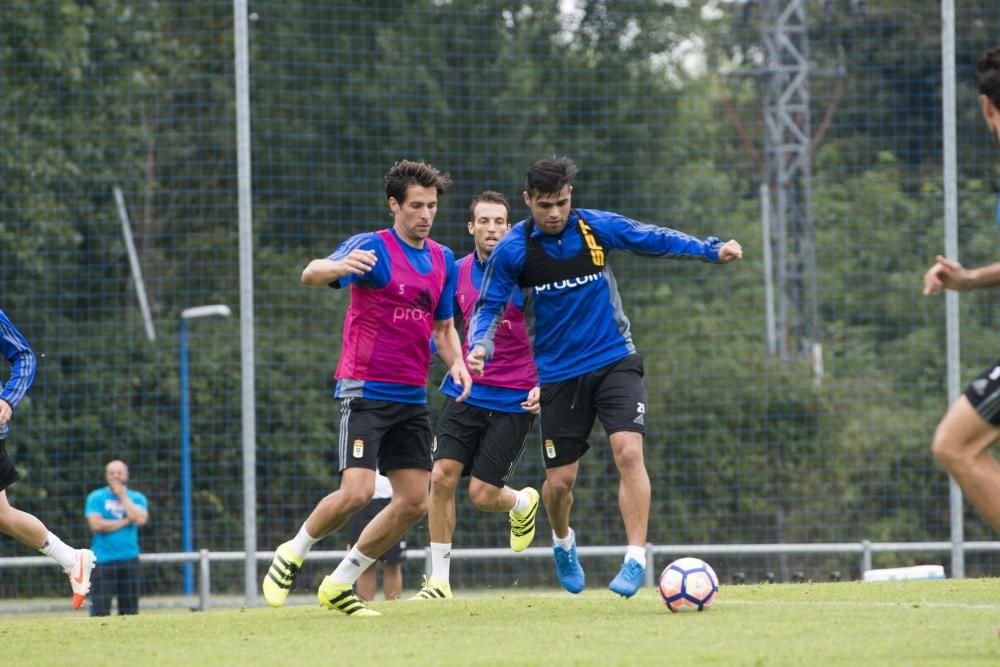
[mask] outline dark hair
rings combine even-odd
[[[577,167],[570,158],[559,156],[547,157],[534,163],[528,170],[525,181],[525,188],[530,196],[535,197],[541,194],[549,194],[558,193],[567,185],[571,184],[577,173]]]
[[[975,75],[978,92],[990,99],[995,107],[1000,111],[1000,46],[995,46],[981,55],[976,62]]]
[[[408,187],[412,185],[419,185],[425,187],[435,187],[439,196],[443,194],[450,182],[450,175],[440,173],[438,169],[427,163],[419,161],[400,160],[384,176],[386,198],[395,198],[400,204],[404,203]]]
[[[475,209],[478,204],[483,203],[489,203],[498,204],[504,206],[509,222],[510,208],[510,204],[504,195],[500,192],[487,190],[472,198],[469,205],[469,221],[475,221]]]

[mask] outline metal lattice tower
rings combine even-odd
[[[816,288],[811,172],[811,134],[808,84],[810,71],[806,0],[760,0],[762,41],[766,56],[764,84],[765,154],[766,186],[763,190],[765,234],[770,241],[771,264],[774,298],[768,325],[768,342],[772,352],[785,359],[802,353],[812,355],[817,378],[821,375]]]

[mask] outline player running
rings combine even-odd
[[[526,438],[538,411],[537,376],[525,321],[523,300],[520,291],[515,291],[504,313],[495,337],[496,353],[486,373],[477,378],[465,402],[456,402],[463,390],[449,377],[445,378],[440,390],[448,397],[439,419],[433,446],[429,523],[432,573],[412,600],[451,598],[450,575],[450,554],[456,523],[455,493],[460,476],[469,476],[469,497],[477,508],[486,512],[509,512],[510,546],[516,553],[527,549],[534,537],[539,495],[535,488],[513,489],[505,484],[523,451]],[[471,201],[468,230],[474,239],[475,250],[456,263],[458,278],[456,301],[466,323],[466,336],[482,280],[485,264],[494,248],[509,230],[509,203],[501,193],[486,190]]]
[[[73,594],[72,608],[79,609],[83,604],[91,588],[91,576],[96,560],[94,553],[88,549],[74,549],[66,544],[33,515],[13,507],[7,498],[6,489],[21,477],[5,448],[13,411],[32,385],[36,371],[36,358],[27,341],[0,309],[0,351],[11,367],[11,376],[6,384],[0,383],[0,532],[7,535],[47,556],[56,562],[69,579]]]
[[[351,288],[351,304],[346,314],[335,396],[340,401],[339,456],[341,487],[320,501],[292,540],[279,545],[263,583],[264,597],[271,606],[282,606],[310,549],[321,538],[343,526],[353,513],[366,506],[374,495],[376,468],[389,478],[393,491],[391,502],[370,521],[344,559],[319,587],[318,598],[322,606],[353,616],[379,616],[356,595],[352,587],[363,572],[427,512],[431,462],[431,433],[426,398],[426,386],[430,360],[429,340],[432,336],[455,384],[463,388],[456,400],[462,401],[472,386],[452,314],[456,276],[453,253],[429,238],[439,199],[450,179],[425,162],[400,161],[385,175],[385,193],[394,221],[393,228],[352,236],[327,258],[312,260],[303,272],[302,282],[315,287]]]
[[[555,566],[561,585],[574,594],[585,587],[585,575],[577,557],[575,534],[568,522],[579,461],[589,447],[587,440],[596,416],[603,423],[620,477],[618,500],[628,544],[624,563],[608,588],[625,597],[633,596],[642,584],[646,564],[645,549],[650,501],[650,484],[642,455],[647,407],[642,362],[632,341],[629,323],[606,255],[613,249],[624,249],[647,255],[725,263],[742,258],[742,248],[734,239],[724,243],[714,236],[703,241],[670,229],[642,223],[608,211],[571,208],[572,181],[578,171],[572,161],[562,156],[539,160],[528,169],[523,197],[532,215],[516,225],[496,247],[487,266],[481,296],[470,332],[468,369],[480,375],[495,354],[495,339],[509,295],[515,286],[533,288],[535,320],[534,352],[541,384],[542,453],[547,472],[542,495],[553,532]]]
[[[1000,358],[969,383],[938,424],[932,443],[932,451],[937,461],[961,487],[962,492],[996,531],[1000,533],[1000,465],[991,450],[1000,442]],[[940,255],[924,276],[924,295],[934,295],[946,289],[962,292],[979,289],[995,289],[1000,286],[1000,263],[993,263],[975,268],[966,268],[957,261]],[[979,105],[987,128],[994,140],[1000,142],[1000,46],[995,46],[978,56],[975,69]],[[1000,226],[1000,201],[997,202],[997,222]]]

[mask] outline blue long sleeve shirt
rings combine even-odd
[[[0,400],[4,400],[14,409],[30,388],[36,373],[36,358],[28,343],[4,313],[0,309],[0,351],[11,367],[11,375],[6,384],[0,383]],[[5,440],[9,430],[8,424],[0,425],[0,441]]]
[[[486,267],[482,291],[470,330],[469,348],[479,345],[485,349],[489,360],[493,351],[493,334],[513,290],[519,286],[532,288],[535,317],[534,354],[541,383],[550,383],[580,376],[615,362],[635,352],[628,319],[624,314],[615,278],[605,259],[611,249],[621,249],[658,257],[716,262],[722,242],[714,236],[703,241],[675,230],[636,221],[616,213],[590,209],[572,210],[566,226],[558,235],[546,235],[526,220],[515,225],[496,246]],[[558,277],[547,282],[525,277],[529,273],[535,276],[550,274]],[[574,272],[558,279],[562,267]],[[525,260],[529,255],[534,258],[530,267]]]

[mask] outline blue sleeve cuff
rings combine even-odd
[[[719,259],[719,251],[723,243],[718,237],[710,236],[705,239],[706,249],[706,255],[709,260],[714,263],[718,263]]]

